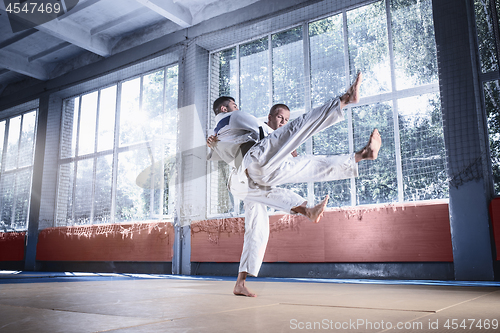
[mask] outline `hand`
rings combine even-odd
[[[295,150],[294,151],[293,150],[291,154],[293,157],[297,157],[298,155],[297,151]]]
[[[217,145],[218,140],[217,136],[212,135],[207,138],[207,145],[208,147],[213,148]]]

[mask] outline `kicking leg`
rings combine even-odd
[[[319,107],[313,109],[292,120],[286,125],[272,132],[257,145],[250,149],[243,159],[243,167],[248,170],[248,175],[256,182],[263,185],[267,183],[261,177],[282,167],[282,162],[296,149],[309,138],[336,123],[345,119],[342,109],[348,104],[357,103],[360,99],[360,86],[362,82],[362,74],[358,73],[356,79],[352,85],[343,96],[332,100]]]
[[[354,104],[359,102],[360,98],[360,91],[359,93],[361,83],[362,81],[362,74],[363,73],[359,72],[354,82],[349,88],[346,92],[345,94],[340,97],[340,108],[342,109],[349,104]]]
[[[363,160],[374,160],[378,157],[378,153],[380,149],[381,145],[381,137],[379,131],[376,129],[374,129],[370,136],[368,144],[363,148],[359,151],[355,153],[355,163],[359,162]]]

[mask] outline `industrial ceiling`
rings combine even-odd
[[[0,4],[0,98],[7,87],[14,84],[27,86],[58,77],[78,68],[103,59],[177,31],[194,26],[209,19],[233,12],[254,3],[259,0],[2,0]],[[24,25],[15,12],[23,14],[24,9]],[[49,17],[47,9],[51,9],[52,13]],[[55,15],[56,8],[60,12]]]

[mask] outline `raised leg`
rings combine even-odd
[[[361,82],[362,84],[362,73],[358,72],[356,79],[346,92],[345,94],[340,97],[340,101],[341,101],[340,105],[341,109],[348,105],[349,104],[354,104],[359,102],[360,98],[360,91],[359,93]]]
[[[379,151],[381,147],[381,137],[379,132],[376,128],[371,133],[368,144],[359,151],[355,153],[355,163],[359,162],[363,160],[373,160],[377,159]]]

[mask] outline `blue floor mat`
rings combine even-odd
[[[197,280],[214,281],[235,281],[237,277],[217,276],[198,276],[155,274],[112,273],[61,272],[39,272],[17,271],[0,271],[0,284],[27,283],[64,282],[82,282],[124,280],[155,279]],[[389,280],[367,279],[331,279],[297,278],[283,278],[249,277],[248,281],[275,282],[329,283],[346,284],[364,284],[397,285],[423,285],[444,286],[477,287],[500,287],[500,281],[459,281],[427,280]]]

